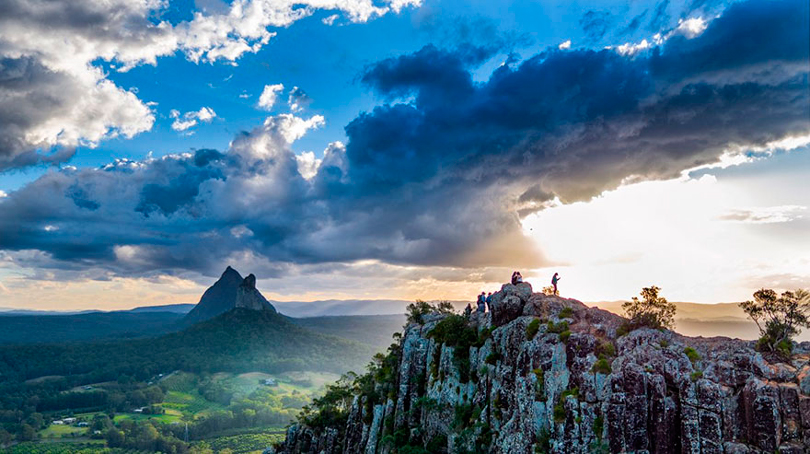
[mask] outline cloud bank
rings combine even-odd
[[[305,118],[290,114],[271,116],[261,126],[236,136],[227,151],[203,150],[137,162],[120,160],[101,168],[54,171],[0,200],[0,249],[9,250],[18,262],[64,270],[103,269],[118,276],[191,270],[215,276],[226,261],[251,259],[270,263],[280,273],[291,264],[314,266],[366,260],[398,265],[473,267],[482,266],[539,267],[545,261],[521,232],[520,219],[554,201],[565,203],[585,200],[632,181],[673,179],[686,170],[717,163],[731,150],[762,149],[775,142],[810,133],[808,4],[800,1],[751,1],[732,5],[699,34],[672,33],[659,44],[630,55],[611,49],[549,49],[514,65],[502,65],[485,82],[475,83],[471,72],[492,53],[467,47],[447,51],[431,46],[369,66],[361,79],[386,101],[346,125],[347,143],[332,143],[318,163],[313,156],[297,157],[289,145],[325,120],[319,116]]]
[[[270,30],[287,26],[320,10],[337,11],[353,22],[361,22],[419,4],[419,0],[398,0],[375,2],[368,0],[306,0],[293,2],[265,0],[236,0],[219,11],[196,11],[191,20],[175,23],[162,19],[169,3],[161,0],[7,0],[0,5],[0,171],[38,164],[64,162],[73,155],[73,148],[79,145],[93,147],[103,140],[119,136],[130,137],[151,129],[155,118],[148,105],[131,92],[116,86],[107,78],[99,63],[106,61],[113,70],[125,71],[142,64],[156,65],[158,58],[181,52],[192,62],[232,62],[245,54],[258,52],[277,33]]]

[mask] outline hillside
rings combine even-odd
[[[290,370],[317,370],[341,373],[353,368],[360,369],[374,352],[371,347],[335,337],[317,333],[292,323],[284,316],[271,312],[261,312],[237,308],[208,321],[197,324],[182,331],[165,335],[158,338],[56,345],[0,346],[0,373],[3,381],[21,381],[43,376],[76,376],[75,381],[91,383],[118,379],[122,374],[145,380],[152,376],[178,369],[193,371],[255,371],[276,372]]]
[[[176,330],[176,323],[182,318],[183,314],[168,312],[140,312],[119,311],[115,312],[96,312],[74,315],[11,315],[0,317],[0,344],[41,344],[110,339],[124,339],[154,337]]]
[[[369,345],[380,351],[384,351],[392,341],[392,335],[397,332],[401,332],[406,320],[405,315],[369,315],[359,316],[330,316],[299,318],[290,318],[290,321],[301,326],[324,334],[328,334],[355,341],[360,343]]]
[[[797,344],[790,364],[754,351],[752,342],[726,338],[691,338],[671,331],[642,328],[623,334],[619,329],[626,320],[608,311],[588,307],[576,300],[532,293],[530,284],[506,285],[493,296],[492,312],[470,316],[429,314],[408,325],[400,342],[363,377],[337,383],[289,432],[277,452],[287,454],[299,453],[350,454],[367,452],[416,453],[645,453],[803,453],[810,444],[810,343]]]

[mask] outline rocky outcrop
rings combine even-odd
[[[275,312],[275,309],[256,288],[256,279],[254,275],[250,274],[245,278],[237,288],[236,297],[234,305],[235,308],[243,308],[253,310]]]
[[[689,338],[670,331],[639,329],[618,337],[617,330],[625,320],[614,314],[586,306],[575,300],[532,293],[530,284],[506,285],[494,295],[489,314],[473,314],[465,323],[478,332],[478,339],[466,345],[459,341],[440,343],[431,333],[448,316],[427,316],[422,324],[409,324],[402,335],[393,383],[375,385],[393,390],[383,398],[359,394],[351,407],[345,427],[291,427],[278,453],[392,453],[396,452],[501,453],[770,453],[810,453],[810,343],[799,344],[790,363],[764,357],[753,349],[753,342],[724,338]]]

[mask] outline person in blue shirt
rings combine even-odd
[[[555,273],[552,278],[551,282],[553,286],[555,295],[559,295],[558,288],[558,283],[560,279],[559,274],[555,272]]]
[[[482,313],[485,312],[485,292],[482,292],[478,297],[477,303],[477,307],[478,311]]]
[[[493,293],[489,292],[485,300],[487,310],[491,310],[492,294]]]

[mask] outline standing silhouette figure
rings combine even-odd
[[[555,272],[555,273],[552,278],[551,282],[553,286],[554,292],[555,295],[559,295],[558,288],[558,283],[560,279],[559,274]]]

